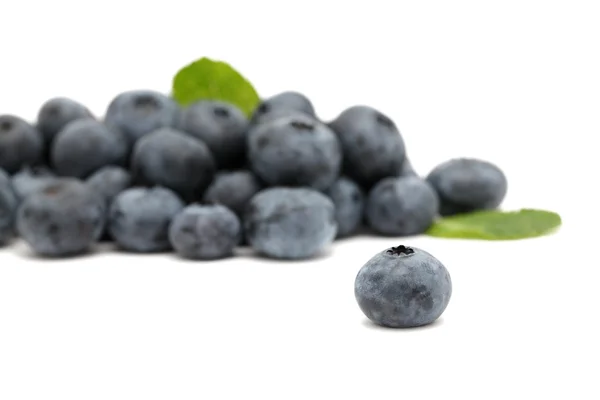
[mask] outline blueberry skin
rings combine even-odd
[[[162,128],[144,137],[137,142],[134,148],[132,158],[132,174],[136,183],[149,186],[160,185],[171,189],[188,202],[192,202],[201,199],[204,192],[212,181],[216,173],[216,164],[210,151],[204,143],[195,139],[184,133],[171,128]]]
[[[405,144],[401,135],[393,121],[386,115],[368,106],[354,106],[345,110],[333,121],[329,124],[337,134],[343,150],[344,164],[344,173],[362,186],[368,189],[382,179],[387,177],[400,175],[405,157]]]
[[[152,90],[131,90],[119,94],[111,101],[106,112],[105,119],[106,125],[112,130],[122,133],[131,146],[140,138],[160,128],[167,127],[176,127],[180,117],[180,108],[174,100],[163,94]]]
[[[19,199],[23,199],[32,193],[36,192],[56,183],[62,179],[58,177],[47,167],[39,166],[32,167],[30,166],[26,166],[12,176],[12,185]]]
[[[421,234],[429,228],[436,218],[439,205],[438,197],[432,187],[423,179],[416,177],[390,177],[382,180],[372,188],[368,195],[366,207],[366,219],[369,226],[376,232],[382,235],[393,236],[407,236]]]
[[[127,144],[119,134],[109,130],[104,124],[98,121],[89,119],[81,119],[69,123],[54,139],[51,149],[51,164],[58,175],[84,179],[102,167],[109,165],[126,165],[127,157]]]
[[[309,118],[314,121],[318,121],[316,119],[305,114],[294,110],[280,109],[282,110],[276,110],[269,114],[269,118],[265,118],[258,124],[250,124],[247,133],[247,143],[255,133],[263,131],[263,126],[268,124],[276,120],[283,118],[299,118],[302,120]]]
[[[94,119],[95,117],[87,107],[80,103],[72,99],[63,97],[56,97],[46,101],[39,110],[37,118],[37,127],[47,144],[51,143],[56,135],[68,124],[73,121],[81,119]]]
[[[361,188],[353,181],[346,177],[340,177],[325,193],[333,202],[335,206],[335,216],[338,228],[337,233],[337,238],[345,237],[355,233],[360,226],[363,219],[365,203],[365,196]]]
[[[312,257],[331,243],[336,236],[337,228],[335,217],[335,208],[333,202],[324,194],[308,188],[292,188],[278,187],[263,190],[252,198],[245,214],[244,227],[247,241],[254,250],[268,257],[280,259],[304,259]]]
[[[251,122],[249,126],[248,135],[250,135],[254,130],[254,128],[260,127],[260,126],[271,122],[277,119],[288,117],[307,117],[313,120],[318,121],[318,119],[311,115],[297,110],[289,109],[275,109],[264,116],[255,122]]]
[[[14,226],[19,200],[12,186],[10,177],[6,172],[0,169],[0,245],[3,245],[13,237],[14,233]]]
[[[10,174],[14,174],[26,166],[35,165],[42,159],[43,153],[43,141],[40,133],[30,124],[21,118],[13,115],[0,115],[0,167]]]
[[[469,212],[478,210],[495,209],[501,204],[507,192],[507,179],[503,172],[495,165],[489,162],[470,158],[460,158],[447,161],[434,168],[426,178],[439,195],[440,201],[440,214],[445,216]]]
[[[210,205],[206,206],[196,205],[190,205],[174,217],[169,227],[169,237],[171,245],[179,255],[185,258],[197,260],[211,260],[223,258],[232,255],[233,250],[240,240],[241,226],[239,218],[227,207],[219,205]]]
[[[253,134],[248,136],[248,155],[250,164],[253,171],[261,179],[271,186],[306,186],[321,190],[327,189],[339,176],[342,159],[342,151],[338,140],[335,134],[323,124],[305,116],[299,116],[292,117],[283,117],[261,125]]]
[[[252,197],[262,189],[262,185],[251,171],[243,170],[228,172],[219,172],[204,194],[203,202],[207,204],[220,204],[227,207],[235,213],[238,217],[242,218],[245,210]]]
[[[28,196],[23,202],[19,208],[17,216],[17,229],[20,235],[33,251],[39,255],[49,257],[63,257],[81,254],[87,252],[94,243],[100,238],[105,225],[106,209],[105,204],[80,181],[72,179],[58,182]]]
[[[255,125],[264,123],[276,118],[282,117],[291,112],[295,112],[303,114],[310,117],[316,118],[316,115],[314,107],[311,101],[304,95],[295,91],[285,91],[264,100],[258,105],[251,118],[251,124]]]
[[[117,166],[104,166],[86,179],[85,183],[89,188],[104,199],[108,206],[117,195],[131,186],[132,180],[130,173],[124,168]]]
[[[111,204],[108,215],[108,231],[110,235],[120,248],[126,251],[138,253],[149,253],[166,251],[171,249],[168,235],[170,222],[185,206],[181,199],[171,190],[159,186],[151,188],[130,188],[117,195]]]
[[[430,324],[437,320],[446,309],[452,295],[452,283],[449,273],[442,263],[430,254],[418,248],[412,247],[398,246],[383,251],[372,258],[360,269],[355,281],[355,296],[361,310],[373,322],[384,327],[397,328],[408,328],[422,326]]]
[[[244,165],[246,149],[246,133],[248,129],[248,120],[242,111],[234,105],[219,101],[198,101],[183,109],[179,129],[201,140],[207,145],[214,157],[218,168],[223,169],[235,168]]]

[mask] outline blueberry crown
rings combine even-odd
[[[214,115],[218,117],[228,117],[230,113],[228,112],[230,111],[223,107],[215,107],[213,110]]]
[[[303,131],[310,131],[314,129],[314,125],[313,124],[302,121],[297,121],[295,120],[290,123],[291,126],[298,130]]]
[[[415,252],[412,248],[404,246],[405,245],[401,245],[396,247],[392,247],[391,249],[387,250],[387,254],[396,255],[405,255],[412,254]]]
[[[11,121],[2,121],[0,124],[0,131],[7,131],[11,130],[13,125]]]

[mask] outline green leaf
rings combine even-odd
[[[202,58],[182,68],[173,78],[172,97],[180,104],[184,106],[199,100],[218,100],[230,103],[237,106],[249,117],[260,101],[257,91],[242,75],[225,62],[212,60],[208,58]]]
[[[426,233],[433,237],[491,240],[514,240],[542,236],[551,232],[561,225],[561,218],[557,213],[541,210],[523,209],[519,211],[506,212],[500,211],[481,211],[443,218],[434,223]]]

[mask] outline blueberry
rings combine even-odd
[[[253,171],[266,183],[273,186],[306,186],[321,190],[327,189],[339,175],[342,159],[341,148],[335,134],[323,124],[305,116],[296,116],[280,118],[261,125],[248,139],[248,153],[249,161]]]
[[[217,165],[220,169],[229,169],[241,166],[245,162],[246,142],[246,134],[248,127],[248,120],[242,111],[233,105],[219,101],[199,101],[185,108],[182,112],[180,126],[181,130],[201,140],[207,145],[214,157]]]
[[[89,109],[77,101],[63,97],[57,97],[49,100],[44,103],[38,113],[37,122],[37,127],[47,143],[51,143],[55,136],[70,122],[80,119],[94,119],[93,115]]]
[[[82,182],[72,179],[58,182],[28,196],[23,202],[19,209],[17,216],[17,229],[24,241],[39,255],[53,257],[62,257],[80,254],[86,252],[99,238],[104,229],[106,210],[105,205]]]
[[[16,194],[13,189],[9,175],[4,171],[0,169],[0,245],[4,244],[14,235],[14,222],[19,202]]]
[[[108,206],[117,195],[131,186],[132,181],[130,173],[122,167],[116,166],[105,166],[87,178],[86,183],[91,189],[93,191],[104,199]]]
[[[445,310],[450,300],[452,292],[452,284],[450,276],[444,265],[429,253],[414,247],[406,247],[402,245],[385,250],[371,258],[360,270],[355,281],[355,296],[361,310],[370,320],[379,325],[394,328],[406,328],[422,326],[430,324],[437,320]]]
[[[45,188],[56,183],[62,179],[58,177],[47,167],[39,166],[26,166],[12,176],[12,185],[17,195],[21,199],[23,199],[32,193]]]
[[[244,221],[244,227],[247,240],[251,247],[258,252],[269,257],[283,259],[304,259],[314,256],[332,242],[336,236],[337,226],[335,219],[335,207],[331,200],[323,194],[314,190],[306,188],[288,188],[280,187],[266,189],[260,192],[252,198],[246,211]]]
[[[54,139],[51,150],[51,163],[58,175],[74,177],[84,179],[102,167],[109,165],[125,165],[127,158],[127,144],[119,134],[109,130],[103,123],[90,119],[81,119],[69,123]]]
[[[335,215],[338,227],[337,236],[342,237],[351,235],[358,229],[362,221],[364,213],[365,196],[361,188],[353,181],[346,177],[340,177],[325,193],[331,198],[335,206]]]
[[[313,106],[310,100],[303,94],[293,91],[286,91],[273,96],[262,101],[255,110],[251,119],[251,124],[261,124],[282,116],[284,116],[290,112],[297,112],[316,119],[316,114]]]
[[[382,180],[370,190],[366,206],[366,219],[370,227],[379,234],[394,236],[405,236],[421,234],[431,226],[437,214],[439,201],[433,188],[423,179],[416,177],[390,177]]]
[[[175,127],[179,121],[180,113],[180,109],[174,100],[163,94],[150,90],[131,90],[118,95],[111,101],[106,112],[105,122],[110,129],[120,132],[124,135],[130,145],[134,143],[143,136],[163,127]]]
[[[146,136],[138,141],[134,148],[132,158],[132,168],[134,179],[137,183],[150,186],[157,185],[166,187],[175,191],[186,201],[190,202],[201,198],[204,192],[212,181],[216,172],[216,167],[214,159],[208,147],[202,142],[193,138],[186,134],[171,128],[162,128]]]
[[[42,159],[43,153],[43,141],[40,133],[30,124],[19,117],[11,115],[0,115],[0,167],[10,174],[14,174],[24,167],[37,164]]]
[[[172,191],[164,187],[142,188],[128,188],[116,196],[110,207],[108,215],[108,232],[120,248],[126,251],[141,253],[161,252],[171,249],[168,234],[169,226],[174,216],[184,208],[184,204],[178,196]]]
[[[230,172],[219,172],[204,194],[203,202],[209,204],[220,204],[225,206],[232,210],[238,217],[242,218],[247,205],[252,197],[261,190],[262,186],[252,172],[243,170]]]
[[[330,125],[338,135],[343,151],[345,173],[362,186],[368,189],[382,179],[387,177],[400,175],[405,157],[405,145],[401,135],[393,121],[389,117],[370,107],[364,106],[353,106],[342,112]]]
[[[172,246],[179,255],[185,258],[201,260],[209,260],[223,258],[231,255],[236,245],[240,239],[241,225],[237,216],[229,208],[219,205],[210,205],[206,206],[196,205],[190,205],[174,217],[169,228],[169,236]]]
[[[461,158],[447,161],[439,165],[432,170],[426,179],[438,193],[440,200],[440,214],[444,216],[469,212],[477,210],[494,209],[501,204],[507,192],[507,179],[503,172],[495,165],[486,161],[467,158]]]

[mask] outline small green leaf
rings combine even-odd
[[[233,104],[240,108],[248,117],[259,103],[260,99],[257,92],[247,79],[225,62],[212,60],[208,58],[201,58],[178,71],[173,80],[172,96],[179,103],[184,106],[199,100],[219,100]]]
[[[448,238],[475,239],[488,240],[514,240],[542,236],[551,232],[562,224],[561,218],[557,213],[541,210],[523,209],[519,211],[506,212],[500,211],[481,211],[443,218],[434,223],[427,232],[429,236]]]

